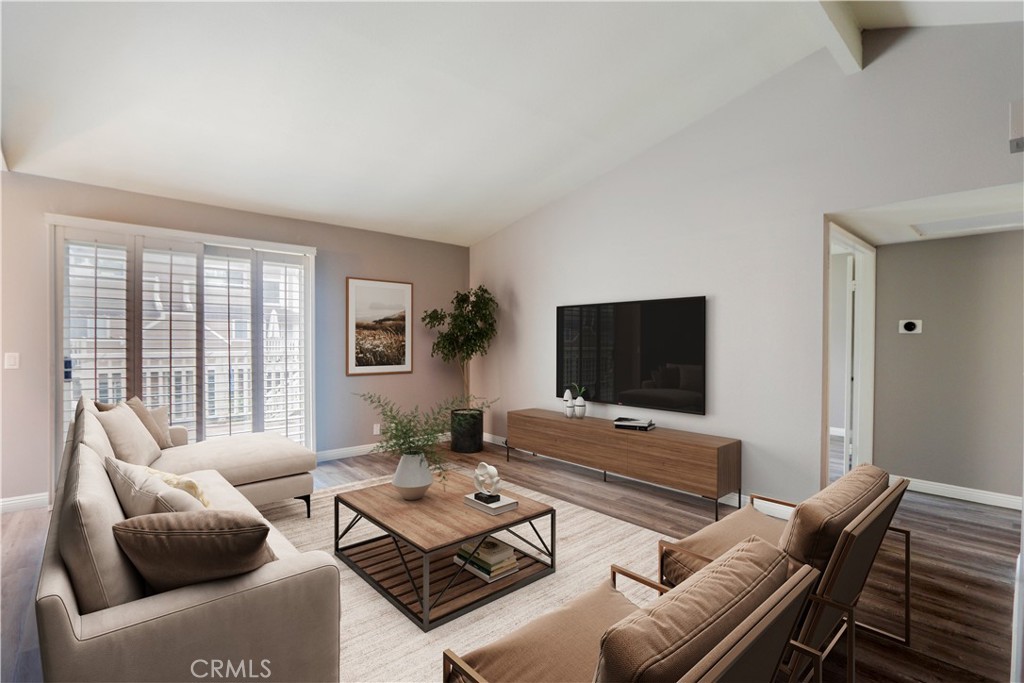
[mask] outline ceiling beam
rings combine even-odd
[[[848,1],[824,1],[803,3],[813,24],[821,36],[825,45],[845,74],[852,74],[863,70],[863,52],[860,26]]]

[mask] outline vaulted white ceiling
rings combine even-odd
[[[174,198],[468,245],[536,210],[666,138],[818,49],[828,47],[846,71],[857,69],[860,27],[1020,20],[1020,3],[540,3],[7,3],[2,3],[2,152],[10,170]]]

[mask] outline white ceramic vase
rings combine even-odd
[[[405,454],[401,456],[392,481],[393,486],[398,490],[404,500],[417,500],[423,497],[433,481],[433,474],[424,455],[420,453],[414,454]]]
[[[579,396],[575,399],[574,408],[574,413],[575,417],[581,419],[585,417],[587,406],[586,401],[581,397],[583,396]]]
[[[570,389],[566,389],[563,395],[563,399],[564,411],[567,418],[572,418],[575,414],[575,409]]]

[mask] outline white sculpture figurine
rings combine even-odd
[[[478,466],[475,471],[474,481],[476,489],[481,493],[487,495],[497,495],[502,485],[502,481],[498,475],[497,468],[482,461]]]

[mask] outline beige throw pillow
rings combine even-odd
[[[169,418],[169,406],[159,406],[149,410],[151,416],[160,434],[159,438],[154,434],[155,439],[162,449],[169,448],[174,446],[171,436]]]
[[[105,459],[83,443],[71,455],[72,459],[65,476],[63,497],[60,508],[52,513],[60,515],[58,531],[58,543],[60,555],[71,579],[80,612],[84,614],[133,601],[144,596],[144,589],[141,577],[115,541],[111,526],[124,520],[124,515],[103,465]]]
[[[115,454],[112,445],[104,427],[95,412],[85,410],[79,417],[75,427],[75,436],[77,443],[87,445],[99,455],[105,458],[114,458]]]
[[[173,447],[170,438],[167,407],[149,410],[137,396],[130,399],[125,403],[133,410],[159,447],[161,449]],[[157,419],[157,410],[161,411],[161,419]]]
[[[160,456],[160,448],[134,410],[127,404],[120,404],[111,410],[99,413],[96,416],[105,429],[114,453],[118,459],[134,464],[148,466]]]
[[[184,491],[166,484],[160,477],[150,473],[154,471],[149,468],[124,462],[114,458],[106,458],[105,462],[106,470],[125,515],[130,518],[141,515],[166,512],[180,512],[201,510],[205,507],[196,498]]]
[[[266,543],[269,527],[258,517],[238,512],[218,510],[205,510],[192,512],[152,514],[128,519],[113,526],[115,539],[146,581],[159,593],[179,587],[232,576],[252,571],[277,558]]]

